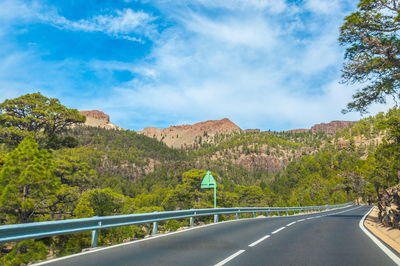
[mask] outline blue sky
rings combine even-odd
[[[340,113],[358,86],[340,84],[340,71],[343,61],[343,49],[337,42],[338,30],[345,16],[354,11],[358,1],[354,0],[166,0],[85,0],[41,1],[1,0],[0,6],[0,101],[37,91],[49,97],[58,97],[66,106],[83,110],[101,110],[109,114],[113,122],[127,129],[139,130],[147,126],[166,127],[174,125],[228,117],[242,128],[259,128],[263,130],[285,130],[293,128],[307,128],[316,123],[334,120],[354,120],[360,118],[358,113],[344,114]],[[372,106],[371,114],[385,110],[385,106]]]

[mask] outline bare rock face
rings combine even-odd
[[[110,121],[110,119],[109,115],[105,114],[104,112],[97,110],[94,110],[90,111],[80,111],[79,110],[80,114],[84,115],[88,118],[91,118],[103,121],[105,123],[109,123]]]
[[[86,117],[85,125],[94,127],[98,127],[106,129],[111,129],[122,130],[122,128],[110,122],[110,116],[101,111],[97,110],[93,110],[91,111],[80,111],[79,110],[80,114],[87,116]]]
[[[400,228],[400,185],[395,186],[385,190],[379,195],[378,204],[379,211],[378,218],[384,226],[390,227],[398,229]],[[398,175],[400,179],[400,172],[399,170]]]
[[[311,127],[311,132],[315,132],[313,133],[319,132],[323,132],[327,134],[328,135],[335,135],[337,131],[342,129],[347,128],[351,126],[356,122],[353,121],[334,121],[327,123],[323,123],[317,124]]]
[[[301,128],[299,129],[295,129],[289,130],[286,132],[293,133],[303,133],[310,132],[310,129],[305,129]]]
[[[194,148],[202,143],[211,142],[214,136],[221,134],[228,134],[232,133],[241,132],[241,129],[235,124],[225,117],[224,119],[218,120],[211,120],[190,125],[185,125],[173,126],[163,129],[152,127],[148,127],[141,131],[136,132],[159,140],[164,142],[168,146],[174,148]]]
[[[351,126],[356,122],[353,121],[332,121],[328,123],[323,123],[317,124],[311,127],[311,129],[306,129],[302,128],[298,129],[294,129],[286,131],[286,132],[293,133],[300,133],[313,132],[311,133],[323,132],[328,135],[331,136],[335,135],[337,131],[343,129],[347,128]]]

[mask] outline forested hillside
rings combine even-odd
[[[207,170],[211,170],[218,183],[217,203],[219,207],[248,206],[298,206],[342,203],[353,200],[374,201],[378,191],[398,182],[400,110],[396,109],[359,121],[349,128],[338,132],[336,136],[330,137],[322,133],[258,132],[245,132],[215,136],[214,144],[204,144],[193,150],[171,149],[160,141],[126,130],[112,130],[80,125],[84,120],[77,111],[63,106],[55,99],[50,99],[38,94],[29,94],[3,103],[0,107],[1,134],[2,142],[0,156],[0,223],[6,224],[154,211],[212,207],[212,192],[200,188],[201,180]],[[2,254],[1,262],[12,261],[16,264],[29,261],[26,256],[22,256],[18,251],[29,250],[37,259],[45,258],[50,250],[54,257],[78,251],[89,246],[89,234],[76,234],[37,241],[24,241],[0,246]],[[122,228],[102,230],[99,244],[106,245],[146,235],[149,231],[148,227],[131,226]],[[75,118],[73,127],[66,126],[52,131],[45,130],[63,115],[66,119]],[[161,225],[160,230],[174,230],[187,222],[172,221]],[[47,110],[58,110],[60,114],[54,117],[46,114]],[[13,121],[24,122],[25,127],[19,127]],[[29,126],[42,124],[42,128]],[[44,116],[36,115],[45,112]]]

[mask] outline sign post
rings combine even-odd
[[[213,188],[214,190],[214,208],[216,208],[216,189],[217,185],[215,180],[212,175],[210,171],[207,171],[201,183],[201,188]]]

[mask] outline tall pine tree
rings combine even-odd
[[[4,164],[0,172],[0,207],[0,215],[1,223],[23,223],[41,220],[45,220],[51,207],[56,203],[57,199],[56,195],[58,190],[61,185],[60,179],[54,175],[54,167],[52,155],[46,150],[40,150],[38,145],[32,136],[27,136],[13,151],[8,154],[4,160]]]

